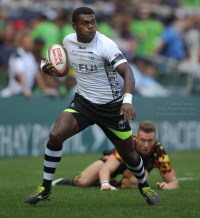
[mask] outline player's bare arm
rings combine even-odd
[[[120,166],[120,162],[112,155],[110,155],[107,160],[106,162],[100,170],[99,173],[99,178],[101,186],[101,190],[117,190],[117,189],[109,184],[110,178],[111,173],[112,173]]]
[[[133,106],[132,105],[132,96],[134,93],[135,85],[135,81],[132,70],[131,69],[128,63],[127,62],[121,64],[116,68],[117,72],[121,75],[124,80],[124,100],[122,106],[121,105],[120,115],[124,115],[124,119],[125,123],[128,115],[128,119],[132,122],[136,117],[136,113]]]
[[[179,183],[176,177],[176,175],[173,169],[172,172],[165,174],[162,175],[162,177],[164,181],[165,182],[160,183],[158,182],[155,184],[157,185],[159,189],[168,190],[175,189],[179,188]]]

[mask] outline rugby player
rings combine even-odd
[[[77,92],[69,107],[65,109],[56,122],[50,134],[45,151],[43,182],[34,193],[24,198],[24,202],[31,204],[35,204],[42,200],[50,200],[52,196],[51,191],[52,182],[56,168],[61,159],[62,153],[62,145],[64,141],[91,125],[96,124],[103,130],[106,135],[116,148],[120,155],[126,163],[130,171],[134,174],[138,181],[138,189],[149,205],[155,205],[160,203],[160,197],[150,187],[146,180],[144,171],[143,162],[141,158],[135,151],[131,129],[128,120],[135,121],[136,113],[132,104],[132,96],[134,92],[135,82],[133,73],[127,61],[118,47],[113,41],[97,31],[96,30],[96,23],[95,14],[92,9],[85,7],[80,7],[75,10],[72,15],[72,26],[76,33],[69,34],[64,38],[63,43],[64,47],[67,51],[70,63],[75,72],[77,81]],[[52,63],[47,63],[42,68],[43,72],[50,75],[55,75]],[[122,94],[117,77],[117,72],[121,75],[124,80],[124,98]],[[108,180],[103,180],[102,186],[110,185]]]
[[[136,178],[129,169],[127,169],[126,165],[116,150],[117,149],[111,149],[113,150],[103,152],[104,156],[89,166],[79,174],[74,177],[74,179],[69,179],[61,178],[53,181],[51,185],[71,185],[83,187],[100,185],[99,181],[110,180],[110,184],[107,186],[101,187],[101,190],[117,190],[113,187],[119,186],[123,188],[138,188],[138,183]],[[171,166],[169,158],[166,152],[160,142],[156,141],[156,128],[153,122],[149,121],[145,121],[139,124],[138,133],[134,135],[134,144],[136,152],[142,157],[144,164],[145,172],[147,180],[151,170],[157,167],[164,181],[165,182],[157,182],[156,184],[159,189],[167,190],[179,188],[179,184],[174,171]],[[112,179],[118,175],[123,173],[123,179],[118,182]]]

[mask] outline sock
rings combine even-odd
[[[140,190],[140,192],[142,188],[145,187],[149,187],[149,185],[146,180],[144,169],[143,162],[142,158],[138,155],[138,162],[134,167],[132,166],[128,166],[130,165],[126,164],[128,169],[132,172],[137,179],[138,181],[138,187]]]
[[[57,166],[61,159],[62,153],[62,146],[51,146],[48,142],[47,145],[45,152],[44,163],[44,170],[43,181],[42,186],[45,187],[45,191],[47,191],[47,192],[51,190],[51,186],[55,171]]]

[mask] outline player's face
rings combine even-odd
[[[73,28],[76,32],[78,41],[80,42],[87,43],[91,41],[92,41],[95,36],[96,32],[96,19],[94,14],[90,15],[86,15],[80,14],[79,17],[77,24],[73,23]]]
[[[154,144],[156,139],[155,138],[155,134],[154,132],[148,133],[142,132],[144,131],[139,131],[136,138],[137,147],[137,151],[140,155],[144,157],[145,157],[146,155],[147,157],[150,152]]]
[[[31,36],[30,35],[26,35],[22,38],[21,43],[21,44],[25,51],[27,51],[27,52],[32,50],[33,46],[33,41]]]

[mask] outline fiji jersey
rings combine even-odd
[[[89,43],[82,43],[77,41],[77,36],[75,32],[66,36],[63,41],[63,44],[68,53],[68,57],[71,65],[75,72],[77,81],[77,93],[93,103],[98,104],[104,104],[108,103],[112,101],[115,102],[119,101],[123,99],[121,89],[118,81],[116,68],[118,65],[127,61],[118,47],[113,41],[97,31],[93,40]]]

